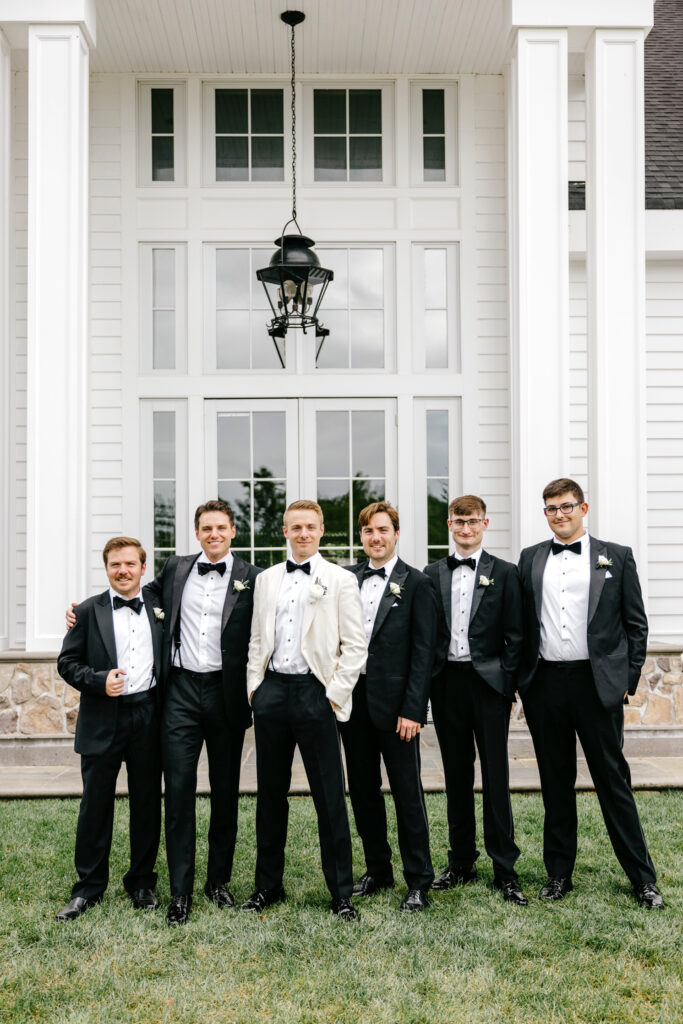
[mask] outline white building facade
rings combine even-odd
[[[102,546],[112,534],[137,535],[147,548],[149,571],[171,553],[195,550],[192,510],[209,496],[226,497],[238,512],[237,550],[262,566],[282,557],[281,514],[288,500],[315,496],[325,508],[327,555],[343,562],[354,558],[356,513],[369,500],[386,497],[400,507],[402,557],[418,566],[447,553],[446,499],[460,493],[481,494],[489,506],[488,548],[515,561],[521,547],[546,535],[540,490],[551,477],[571,475],[585,487],[594,535],[634,546],[647,599],[653,650],[681,652],[683,558],[683,211],[644,211],[644,43],[653,22],[653,0],[451,0],[291,3],[308,16],[297,32],[298,220],[335,276],[320,316],[331,332],[317,357],[314,336],[288,333],[284,368],[265,329],[267,303],[254,271],[267,262],[291,208],[289,31],[278,18],[285,2],[123,0],[0,0],[0,359],[2,381],[0,530],[6,552],[0,586],[0,649],[20,657],[60,649],[66,603],[102,589]],[[587,211],[568,211],[568,181],[586,181]]]

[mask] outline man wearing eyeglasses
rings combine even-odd
[[[545,809],[544,858],[548,878],[540,893],[542,900],[559,900],[573,888],[572,875],[577,851],[576,778],[576,736],[580,740],[615,854],[634,887],[637,903],[648,910],[664,906],[630,786],[630,772],[623,754],[623,703],[627,694],[635,694],[646,653],[648,625],[632,549],[588,536],[583,521],[589,509],[579,484],[564,477],[548,484],[543,492],[544,512],[554,538],[522,551],[519,566],[524,598],[524,653],[518,684],[537,757]]]
[[[482,772],[485,848],[494,866],[494,884],[506,900],[521,907],[527,904],[514,867],[520,853],[515,841],[509,790],[508,739],[510,711],[522,649],[521,594],[516,566],[486,552],[482,547],[483,535],[489,524],[483,499],[469,494],[450,501],[448,522],[457,553],[424,568],[435,584],[439,608],[439,630],[431,695],[432,711],[442,755],[446,787],[449,840],[448,868],[433,882],[432,889],[444,890],[476,879],[477,848],[473,785],[476,741]]]

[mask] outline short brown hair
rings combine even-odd
[[[194,519],[194,527],[196,532],[199,528],[199,524],[201,515],[208,512],[220,512],[224,514],[229,518],[231,527],[235,525],[234,517],[234,513],[230,505],[226,502],[220,499],[210,499],[198,507],[195,512]]]
[[[287,512],[291,511],[306,510],[316,511],[321,523],[324,523],[323,511],[321,507],[317,502],[310,499],[299,499],[290,503],[283,514],[283,523],[285,523],[285,519]]]
[[[473,513],[479,513],[486,519],[486,505],[483,499],[474,495],[464,495],[451,500],[448,508],[449,518],[455,515],[469,515]]]
[[[105,567],[108,565],[108,556],[112,551],[122,549],[126,547],[133,547],[137,548],[140,559],[141,565],[146,565],[146,553],[139,540],[130,537],[122,536],[110,538],[106,543],[102,553]]]
[[[579,484],[570,478],[558,478],[547,484],[543,491],[543,500],[545,504],[549,498],[557,497],[566,493],[572,493],[578,502],[584,503],[585,499],[583,490]]]
[[[396,532],[400,530],[398,511],[389,503],[385,501],[378,501],[368,505],[360,511],[358,518],[358,526],[360,531],[369,524],[373,516],[379,513],[386,513],[389,517]]]

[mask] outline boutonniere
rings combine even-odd
[[[233,581],[233,591],[241,592],[250,589],[250,585],[248,580],[244,581],[237,579]]]
[[[493,578],[489,578],[484,575],[480,575],[478,583],[478,586],[486,587],[493,586],[495,582]]]
[[[317,601],[326,595],[328,589],[317,576],[309,588],[309,596],[312,601]]]
[[[394,582],[390,582],[389,589],[392,595],[398,600],[400,600],[404,589],[405,588]]]
[[[158,607],[154,607],[153,612],[155,619],[159,621],[163,621],[165,617],[165,614],[162,608]]]
[[[596,567],[598,569],[607,568],[613,566],[612,560],[603,555],[599,555],[597,560]]]

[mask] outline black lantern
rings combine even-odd
[[[256,271],[257,279],[263,284],[273,316],[267,330],[275,345],[281,364],[284,368],[284,341],[288,328],[314,329],[317,344],[316,359],[329,332],[318,320],[318,314],[327,286],[333,278],[333,272],[320,266],[320,262],[312,247],[316,242],[303,234],[297,220],[296,201],[296,128],[295,95],[295,26],[304,20],[305,15],[298,11],[286,11],[281,14],[281,20],[291,27],[291,119],[292,141],[292,215],[283,228],[282,235],[273,243],[278,246],[267,267]],[[287,228],[294,224],[299,234],[286,234]]]

